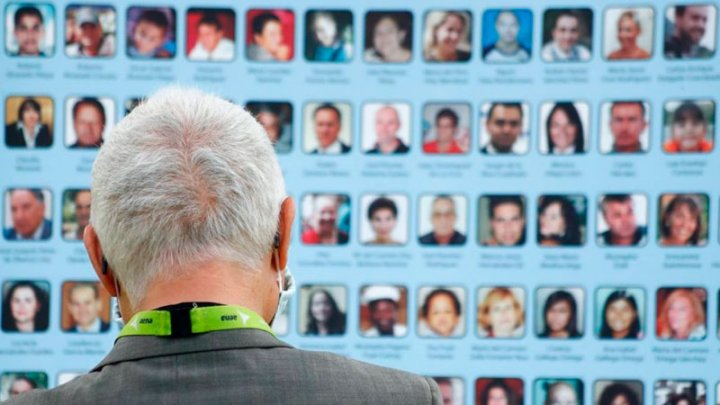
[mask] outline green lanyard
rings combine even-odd
[[[232,329],[257,329],[265,331],[275,336],[271,328],[262,317],[250,309],[239,306],[210,306],[208,307],[196,307],[189,310],[191,329],[193,334]],[[163,310],[139,311],[133,316],[128,324],[124,326],[118,337],[133,336],[172,336],[171,315],[169,311]]]

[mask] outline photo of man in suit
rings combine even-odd
[[[310,153],[315,154],[345,154],[350,152],[351,147],[342,142],[339,138],[341,130],[341,124],[342,116],[340,110],[335,106],[329,103],[320,105],[314,110],[313,115],[314,131],[318,146]]]
[[[72,326],[66,329],[66,332],[79,333],[98,333],[107,332],[110,326],[108,322],[103,321],[100,316],[103,307],[97,284],[88,282],[74,284],[69,292],[69,302],[68,307],[72,320]]]
[[[46,205],[44,192],[40,189],[20,188],[8,191],[9,197],[5,200],[9,201],[12,225],[4,230],[4,236],[6,240],[45,240],[50,238],[52,230],[51,221],[45,218]]]

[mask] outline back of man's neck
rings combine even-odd
[[[271,286],[262,280],[260,271],[245,270],[236,266],[223,263],[210,263],[202,265],[181,275],[166,279],[159,279],[151,282],[147,289],[144,297],[137,306],[137,311],[144,311],[187,302],[209,302],[227,305],[238,305],[253,310],[267,320],[273,316],[273,310],[269,301]]]

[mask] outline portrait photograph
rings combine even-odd
[[[657,290],[656,299],[656,336],[659,340],[692,341],[705,340],[707,333],[707,306],[708,294],[704,288],[696,287],[666,287]]]
[[[354,52],[353,13],[348,10],[308,10],[305,15],[305,60],[312,62],[339,63],[346,63],[352,60]]]
[[[245,55],[248,60],[256,62],[288,62],[294,58],[295,51],[294,47],[295,39],[295,16],[293,10],[281,9],[249,9],[246,14],[245,43]]]
[[[602,103],[600,109],[600,134],[599,151],[603,154],[640,154],[647,153],[651,146],[651,106],[649,102],[641,100],[617,100]]]
[[[586,8],[576,9],[548,9],[544,12],[543,23],[541,59],[548,63],[588,62],[592,59],[593,13],[592,9]]]
[[[694,153],[711,153],[714,148],[714,135],[716,126],[715,111],[716,106],[714,101],[709,99],[700,99],[698,100],[671,100],[666,102],[664,106],[663,131],[663,149],[665,153],[671,154]]]
[[[704,382],[699,380],[657,380],[654,385],[654,399],[656,404],[698,404],[707,403],[708,393],[707,388]]]
[[[526,230],[527,226],[526,215],[527,202],[525,197],[521,195],[484,195],[479,198],[478,205],[478,241],[482,246],[495,247],[518,247],[524,245],[526,241]]]
[[[423,108],[422,123],[421,127],[423,136],[423,153],[428,154],[446,154],[450,155],[465,154],[469,152],[471,141],[471,106],[466,103],[426,103]]]
[[[708,59],[713,57],[716,51],[717,5],[706,3],[691,3],[686,4],[670,6],[665,9],[664,17],[664,54],[667,59]]]
[[[423,45],[423,57],[426,62],[437,63],[449,63],[466,62],[470,60],[472,53],[472,35],[473,21],[471,12],[467,10],[432,10],[425,13],[424,20],[422,41]]]
[[[457,377],[433,376],[432,378],[437,384],[441,394],[444,405],[465,405],[465,384],[463,378]]]
[[[610,61],[629,60],[646,60],[651,58],[653,54],[655,11],[650,7],[611,7],[604,10],[603,55],[605,59]]]
[[[526,328],[526,307],[525,290],[521,287],[495,286],[485,286],[477,289],[477,336],[484,339],[519,339],[524,337]]]
[[[600,339],[625,340],[639,340],[645,338],[646,305],[645,293],[643,289],[634,287],[600,287],[595,292],[595,302],[594,306],[595,320],[595,335]]]
[[[337,285],[303,285],[300,290],[298,321],[298,332],[304,336],[340,336],[346,334],[347,316],[347,292],[346,287]]]
[[[126,34],[126,53],[128,57],[135,59],[170,59],[175,57],[177,51],[176,12],[174,8],[168,7],[130,7],[127,11]]]
[[[56,42],[55,34],[56,30],[55,9],[51,4],[36,3],[38,4],[11,2],[5,6],[5,51],[7,56],[27,58],[46,58],[54,55]]]
[[[17,333],[26,334],[46,332],[49,325],[50,303],[50,285],[47,281],[37,280],[13,280],[4,282],[2,286],[2,331],[8,333]]]
[[[418,314],[417,335],[424,338],[458,338],[465,335],[466,313],[467,308],[466,301],[466,293],[464,288],[455,286],[425,286],[418,289]]]
[[[63,332],[83,334],[90,334],[105,333],[109,331],[111,318],[111,296],[99,282],[93,281],[65,281],[62,286],[62,301],[61,328]]]
[[[601,405],[612,405],[616,404],[635,405],[640,405],[644,404],[643,397],[643,385],[642,381],[636,380],[598,380],[594,382],[593,392],[594,404]]]
[[[643,194],[635,194],[616,193],[599,195],[596,219],[597,233],[597,246],[634,246],[641,247],[646,245],[648,228],[648,203],[647,196]]]
[[[235,59],[236,50],[235,12],[231,9],[219,8],[192,8],[187,11],[186,18],[186,55],[188,59],[193,61],[222,62],[228,62]]]
[[[52,202],[52,193],[49,189],[33,188],[13,188],[5,191],[3,234],[6,241],[42,241],[49,240],[52,235],[53,207]]]
[[[581,246],[585,244],[587,236],[587,215],[588,207],[587,198],[583,195],[576,194],[572,195],[543,195],[538,198],[537,243],[543,247]]]
[[[485,63],[494,64],[509,64],[526,63],[530,61],[532,55],[533,35],[533,15],[530,9],[512,8],[510,9],[488,9],[483,13],[482,26],[482,58]]]
[[[51,148],[54,138],[54,103],[52,98],[45,96],[8,96],[5,102],[5,145],[10,148],[32,149],[37,148]]]
[[[75,4],[65,7],[65,53],[68,58],[107,58],[115,56],[117,44],[117,16],[115,8],[111,6],[83,4]]]
[[[659,198],[658,225],[658,245],[668,247],[691,247],[706,246],[708,239],[709,197],[705,194],[662,194]]]
[[[468,202],[465,196],[457,194],[439,194],[435,195],[422,195],[419,200],[418,225],[418,243],[426,246],[461,246],[465,244],[467,239],[467,228]]]
[[[0,401],[4,401],[9,400],[23,393],[36,389],[48,389],[48,377],[46,373],[38,371],[24,371],[22,372],[3,372],[0,376]]]
[[[587,102],[581,101],[559,101],[541,103],[539,120],[540,124],[538,145],[540,153],[544,155],[554,155],[558,156],[584,154],[590,150],[590,108]]]
[[[584,333],[585,299],[585,290],[580,287],[539,287],[535,293],[535,332],[538,338],[559,340],[570,339],[580,339]]]
[[[68,189],[63,192],[61,212],[62,214],[62,231],[63,239],[70,241],[82,241],[85,228],[89,223],[90,218],[91,198],[90,189]]]
[[[408,293],[406,287],[397,285],[376,284],[362,286],[360,290],[359,327],[361,336],[369,338],[391,337],[402,338],[408,335]]]
[[[293,142],[293,107],[291,103],[284,101],[248,101],[245,106],[248,111],[252,114],[263,127],[268,137],[272,143],[276,153],[281,154],[287,154],[291,152]]]
[[[534,400],[532,405],[567,404],[582,405],[584,396],[584,385],[582,380],[575,378],[543,378],[534,380],[533,394]]]
[[[519,378],[501,377],[490,377],[486,378],[478,378],[475,382],[475,405],[494,405],[498,404],[515,405],[524,405],[524,384],[523,379]]]
[[[409,11],[397,11],[383,10],[381,11],[370,11],[366,13],[365,18],[364,45],[363,60],[368,63],[408,63],[412,58],[413,32],[413,14]]]
[[[319,155],[343,155],[351,152],[353,141],[352,131],[353,125],[352,106],[347,102],[309,102],[304,105],[303,112],[303,151],[308,154]]]
[[[364,104],[362,108],[362,151],[367,154],[376,155],[401,155],[406,154],[411,150],[413,122],[411,116],[411,108],[408,103],[398,102],[373,102]]]
[[[77,97],[73,96],[66,99],[65,106],[65,145],[71,149],[95,149],[99,148],[110,133],[115,121],[115,103],[113,99],[108,97]]]
[[[350,199],[348,195],[342,194],[307,194],[302,197],[300,209],[301,223],[301,240],[303,244],[316,245],[345,245],[349,241],[351,217]]]
[[[132,112],[135,108],[145,101],[145,99],[140,97],[133,97],[125,100],[123,104],[124,116],[126,116]]]
[[[376,246],[399,246],[404,245],[408,242],[409,206],[408,197],[403,194],[394,194],[366,194],[361,197],[360,204],[360,240],[362,244]]]
[[[496,101],[483,103],[480,109],[479,136],[479,146],[481,154],[492,155],[525,155],[530,148],[530,127],[531,117],[529,104],[515,101]]]

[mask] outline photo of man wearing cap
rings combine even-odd
[[[361,296],[362,305],[366,307],[369,312],[369,319],[365,320],[369,327],[362,328],[361,334],[365,337],[404,337],[407,333],[407,326],[400,321],[400,312],[406,309],[401,307],[401,296],[405,296],[405,289],[400,287],[381,285],[367,286],[362,289]],[[365,322],[361,318],[361,325]]]
[[[66,13],[66,46],[65,50],[68,57],[82,58],[89,57],[109,57],[114,55],[116,46],[115,29],[115,21],[116,17],[114,9],[110,7],[68,6]]]

